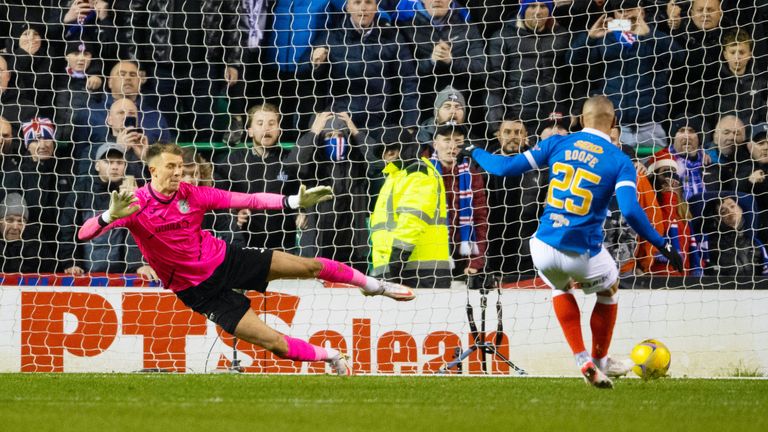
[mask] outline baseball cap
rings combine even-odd
[[[107,156],[109,153],[114,151],[120,153],[122,157],[125,155],[126,151],[125,147],[119,144],[115,143],[105,143],[100,146],[97,150],[96,155],[96,160],[100,160]]]

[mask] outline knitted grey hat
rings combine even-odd
[[[28,211],[26,207],[26,203],[22,196],[16,193],[8,194],[0,205],[0,218],[4,218],[8,216],[22,216],[26,221],[28,218]]]

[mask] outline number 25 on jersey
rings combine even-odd
[[[556,162],[551,168],[553,176],[559,176],[560,173],[564,174],[562,179],[556,178],[551,180],[547,198],[547,204],[555,208],[564,209],[568,212],[581,216],[587,215],[590,211],[593,196],[592,192],[584,187],[586,183],[599,184],[601,177],[593,172],[580,168],[577,169],[570,165],[560,162]],[[561,199],[555,197],[555,191],[559,191],[566,192],[568,196]],[[578,198],[580,198],[581,204],[577,206]]]

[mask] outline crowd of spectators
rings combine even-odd
[[[377,0],[26,0],[0,5],[0,243],[3,259],[1,271],[116,272],[155,277],[123,229],[88,244],[76,243],[75,229],[82,221],[107,208],[111,191],[135,190],[150,179],[142,157],[151,143],[176,141],[189,146],[184,155],[186,182],[241,192],[295,193],[300,186],[331,185],[336,198],[308,212],[249,211],[217,212],[206,217],[205,227],[241,246],[277,248],[306,256],[322,256],[348,263],[363,271],[388,271],[377,266],[385,254],[371,241],[373,212],[383,184],[390,195],[401,189],[393,183],[405,160],[440,174],[447,211],[449,264],[453,277],[480,272],[501,272],[508,281],[534,276],[527,240],[534,234],[548,182],[546,171],[534,171],[517,178],[495,178],[456,156],[460,148],[471,143],[503,155],[516,155],[549,136],[579,130],[581,102],[590,95],[605,94],[616,106],[618,123],[611,137],[637,165],[639,198],[654,226],[683,252],[689,275],[768,275],[764,245],[768,237],[768,127],[768,3],[738,0]],[[613,207],[606,223],[606,243],[626,274],[673,274],[662,256],[632,232]],[[386,166],[400,160],[397,170]]]

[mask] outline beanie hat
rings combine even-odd
[[[17,193],[8,194],[0,205],[0,218],[4,218],[8,216],[22,216],[26,221],[28,218],[28,213],[25,201],[21,195]]]
[[[56,128],[53,122],[49,118],[35,117],[30,121],[22,124],[22,130],[25,147],[29,146],[31,142],[43,139],[49,139],[53,140],[55,135],[55,130]]]
[[[93,54],[93,50],[91,46],[85,42],[79,41],[71,41],[66,44],[65,54],[85,52]]]
[[[463,106],[461,107],[466,107],[466,101],[464,97],[461,92],[452,87],[453,86],[448,85],[439,92],[436,97],[434,105],[434,117],[437,118],[437,113],[440,108],[445,102],[452,101],[457,102]]]
[[[548,9],[551,17],[553,13],[554,5],[553,0],[521,0],[520,4],[520,8],[518,16],[524,17],[527,9],[531,4],[536,3],[543,3]]]

